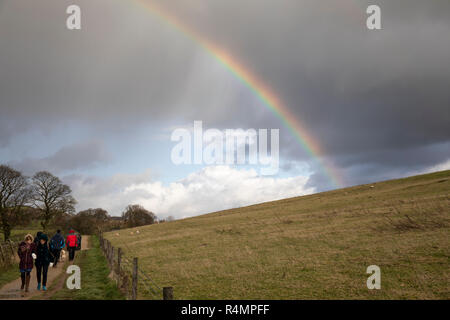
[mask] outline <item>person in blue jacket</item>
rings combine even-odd
[[[61,230],[57,230],[56,234],[52,237],[49,244],[51,253],[54,256],[53,267],[56,267],[59,260],[61,251],[65,246],[65,241],[64,236],[61,235]]]

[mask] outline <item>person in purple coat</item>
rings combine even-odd
[[[19,259],[20,257],[19,267],[21,275],[21,295],[23,296],[29,292],[29,288],[31,276],[31,272],[33,268],[33,255],[36,256],[36,246],[33,241],[33,237],[31,234],[27,234],[24,239],[24,241],[19,244],[18,253]]]

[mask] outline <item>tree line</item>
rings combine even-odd
[[[73,228],[83,234],[92,234],[125,228],[130,228],[153,224],[159,222],[155,214],[141,206],[136,204],[127,206],[121,217],[113,217],[109,215],[107,211],[101,208],[83,210],[74,215],[72,214],[67,214],[61,215],[56,219],[55,224],[65,229]]]
[[[51,224],[65,230],[72,228],[83,234],[91,234],[101,231],[106,231],[152,224],[156,222],[164,222],[164,220],[158,221],[156,215],[152,212],[139,205],[131,205],[127,206],[121,217],[111,217],[106,210],[100,208],[83,210],[75,214],[75,206],[77,202],[73,196],[71,188],[63,183],[59,178],[47,171],[39,171],[31,177],[26,177],[20,172],[6,165],[0,165],[0,228],[4,236],[5,241],[10,239],[12,230],[18,226],[27,226],[33,221],[38,221],[45,233]]]

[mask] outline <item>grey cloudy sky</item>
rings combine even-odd
[[[289,180],[292,184],[302,182],[305,193],[330,188],[329,182],[309,156],[274,114],[267,110],[254,94],[194,41],[152,14],[136,1],[100,1],[0,0],[0,160],[28,172],[46,169],[69,178],[82,206],[95,206],[95,199],[84,202],[86,182],[99,181],[99,188],[116,176],[136,177],[140,174],[154,183],[184,181],[192,174],[206,185],[221,185],[215,174],[202,168],[172,169],[169,157],[171,142],[156,139],[144,147],[148,137],[166,134],[166,128],[191,124],[195,120],[202,120],[207,127],[228,128],[280,128],[280,148],[283,174],[267,186],[267,200],[284,196],[275,190],[286,189],[284,180],[305,175],[304,166],[309,167],[307,180]],[[367,1],[345,0],[161,0],[155,1],[141,0],[156,3],[199,34],[228,52],[276,93],[296,118],[301,119],[309,133],[319,142],[326,158],[334,164],[348,185],[398,177],[425,171],[449,162],[450,153],[450,2],[446,0],[387,0]],[[65,28],[66,6],[77,3],[82,8],[82,31],[70,31]],[[369,4],[379,4],[382,15],[382,30],[370,31],[365,27],[366,9]],[[142,184],[142,178],[129,178],[115,188],[123,193],[132,184]],[[215,207],[201,206],[200,211],[248,203],[228,200]],[[148,198],[140,193],[139,202],[163,193],[147,186]],[[115,212],[133,198],[123,196],[124,200],[109,209]],[[97,206],[107,207],[106,200],[99,197]],[[251,182],[262,183],[251,175],[244,175]],[[177,215],[166,205],[163,213]],[[194,206],[185,213],[194,214]],[[216,172],[227,172],[223,167]]]

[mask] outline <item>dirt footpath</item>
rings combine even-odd
[[[82,236],[82,241],[81,250],[88,250],[89,248],[89,236]]]
[[[31,273],[31,278],[29,292],[26,297],[21,297],[21,289],[20,291],[21,284],[20,273],[17,265],[17,270],[18,278],[15,280],[3,286],[0,290],[0,300],[26,300],[34,298],[46,299],[50,291],[37,291],[37,281],[36,268],[34,267]],[[49,267],[47,279],[47,289],[49,289],[61,273],[65,272],[67,266],[71,264],[68,263],[68,252],[66,251],[65,261],[59,262],[56,267]],[[89,236],[82,236],[82,250],[89,250]],[[56,289],[62,288],[64,281],[58,281]],[[55,289],[52,289],[51,292],[55,292]]]

